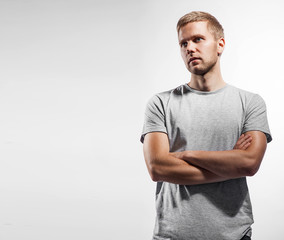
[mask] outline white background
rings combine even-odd
[[[171,89],[189,81],[190,76],[181,60],[175,27],[179,17],[193,10],[208,11],[217,17],[225,29],[226,48],[222,58],[222,70],[225,81],[238,87],[260,94],[266,101],[270,126],[274,140],[269,145],[260,170],[257,175],[248,179],[255,218],[253,234],[255,240],[283,239],[284,233],[283,215],[284,211],[283,134],[283,90],[284,22],[282,1],[234,1],[146,0],[142,1],[40,0],[0,0],[0,240],[51,240],[106,239],[141,240],[150,239],[153,231],[155,212],[154,200],[155,186],[148,175],[142,153],[142,145],[139,141],[146,101],[155,93]]]

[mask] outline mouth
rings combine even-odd
[[[197,60],[201,60],[202,59],[195,57],[193,57],[189,59],[188,63],[189,65],[192,61],[193,62]]]

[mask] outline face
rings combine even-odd
[[[201,21],[199,22],[195,22],[189,23],[184,26],[179,30],[178,37],[179,42],[181,51],[181,55],[183,59],[188,70],[193,74],[199,75],[203,75],[207,73],[216,66],[219,59],[219,55],[223,52],[225,42],[223,38],[216,40],[214,36],[208,29],[206,21]]]

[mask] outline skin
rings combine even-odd
[[[247,176],[253,176],[258,170],[265,152],[267,143],[265,134],[259,131],[250,131],[241,135],[233,149],[228,151],[199,151],[169,152],[169,144],[168,137],[165,133],[157,132],[148,133],[145,137],[143,146],[144,156],[149,173],[153,181],[164,181],[179,184],[190,185],[217,182]],[[200,91],[214,91],[220,89],[226,85],[222,77],[220,67],[220,58],[225,46],[225,42],[224,38],[217,38],[208,30],[207,21],[189,23],[182,27],[178,33],[181,55],[189,72],[191,72],[191,79],[188,84],[190,87]]]
[[[251,131],[244,134],[249,134],[253,140],[250,144],[246,149],[235,149],[227,151],[187,151],[176,153],[171,153],[172,155],[184,160],[191,164],[208,170],[214,173],[219,176],[227,178],[237,178],[247,176],[253,176],[257,172],[259,168],[266,149],[266,136],[262,132],[256,131]]]
[[[143,148],[144,152],[144,156],[149,173],[153,181],[164,181],[177,184],[187,185],[191,185],[209,183],[223,181],[228,180],[233,178],[231,177],[226,177],[218,175],[210,171],[196,165],[195,166],[186,161],[182,159],[185,152],[181,152],[169,153],[169,143],[167,135],[165,133],[157,132],[148,133],[145,137]],[[252,137],[248,134],[241,136],[233,149],[245,151],[250,145],[252,141]]]
[[[189,86],[195,89],[202,91],[214,91],[226,85],[221,75],[220,64],[220,57],[223,51],[225,46],[225,42],[224,38],[216,39],[216,37],[209,31],[207,26],[207,22],[202,21],[198,22],[189,23],[181,28],[178,34],[178,38],[180,47],[181,55],[186,67],[191,73],[191,80]],[[189,61],[193,58],[198,58],[194,61]]]

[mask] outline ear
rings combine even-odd
[[[220,38],[217,43],[218,43],[217,49],[217,53],[219,57],[220,56],[224,50],[225,46],[225,39],[224,38]]]

